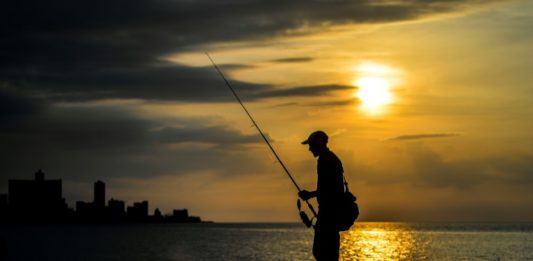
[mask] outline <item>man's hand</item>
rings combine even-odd
[[[302,200],[307,200],[315,196],[315,193],[314,192],[310,192],[306,190],[303,190],[299,192],[298,195]]]

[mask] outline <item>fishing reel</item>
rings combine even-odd
[[[300,217],[302,221],[308,228],[314,226],[313,223],[313,221],[317,218],[315,217],[314,217],[310,219],[309,218],[305,212],[301,209],[301,201],[299,198],[297,201],[297,205],[299,212]]]

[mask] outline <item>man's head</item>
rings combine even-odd
[[[324,132],[319,130],[312,133],[310,135],[306,140],[302,142],[303,145],[307,144],[309,145],[309,149],[313,154],[315,157],[319,156],[321,152],[327,149],[328,135]]]

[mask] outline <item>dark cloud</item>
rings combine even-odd
[[[402,135],[395,137],[387,139],[387,140],[392,141],[413,140],[425,139],[440,138],[453,137],[460,136],[460,134],[454,133],[427,133],[429,134],[424,134],[406,135]]]
[[[498,156],[487,156],[479,158],[473,158],[461,160],[446,160],[444,156],[421,146],[416,145],[410,149],[413,165],[415,168],[414,176],[415,180],[412,182],[424,185],[440,187],[449,187],[468,188],[479,184],[492,182],[498,184],[517,184],[524,185],[533,183],[532,173],[533,165],[533,155],[529,154],[513,154]]]
[[[272,60],[269,62],[276,63],[299,63],[310,62],[314,60],[314,58],[310,57],[292,57],[290,58],[284,58],[280,59]]]
[[[143,50],[143,44],[134,45],[141,39],[151,39],[150,43],[158,50],[174,48],[182,48],[202,43],[244,39],[261,36],[286,34],[292,29],[296,29],[302,26],[311,26],[324,24],[367,23],[385,22],[412,19],[425,15],[454,11],[472,4],[483,4],[491,1],[445,1],[441,0],[425,1],[394,1],[390,4],[377,5],[375,1],[303,1],[259,0],[245,1],[235,0],[222,2],[218,1],[142,0],[133,2],[121,0],[107,1],[69,1],[62,0],[44,3],[39,1],[9,2],[3,7],[2,20],[5,34],[19,36],[24,35],[43,36],[39,33],[49,33],[58,36],[83,36],[82,40],[95,44],[102,43],[119,45],[125,43]]]
[[[44,104],[40,100],[35,98],[27,97],[15,91],[10,91],[5,88],[0,87],[0,128],[4,127],[15,122],[19,122],[31,117],[35,114],[44,109]]]
[[[356,98],[351,98],[353,99],[346,99],[329,101],[317,102],[307,103],[303,105],[306,106],[321,107],[324,106],[328,107],[335,106],[341,106],[356,105],[361,103],[360,99]]]
[[[223,64],[217,66],[224,71],[230,71],[235,70],[248,69],[254,68],[258,67],[254,65],[242,64]]]
[[[79,150],[97,148],[113,149],[119,147],[124,147],[133,142],[141,142],[143,134],[138,132],[139,129],[148,129],[154,126],[149,121],[143,120],[123,109],[102,106],[97,108],[90,108],[75,106],[62,107],[53,105],[43,100],[20,95],[15,99],[10,95],[0,91],[0,101],[5,112],[0,115],[0,129],[2,144],[13,146],[14,151],[24,150],[28,148],[43,147],[52,147]],[[25,114],[17,117],[17,112]]]
[[[56,101],[83,101],[103,99],[122,98],[153,100],[209,102],[218,101],[233,101],[233,97],[220,77],[212,67],[196,68],[166,64],[161,64],[157,66],[120,69],[111,69],[91,71],[85,71],[73,70],[69,73],[63,74],[59,72],[34,72],[16,76],[11,75],[9,81],[25,87],[21,88],[28,94],[36,96],[43,96]],[[304,86],[282,89],[277,89],[273,86],[265,84],[253,84],[235,80],[231,80],[232,86],[244,97],[248,100],[255,100],[269,98],[299,96],[320,96],[335,91],[353,89],[351,86],[331,85]]]
[[[69,180],[93,181],[99,178],[106,179],[122,176],[143,177],[173,174],[179,175],[193,171],[210,170],[226,175],[240,175],[251,172],[262,164],[251,151],[253,147],[242,145],[259,144],[263,143],[259,135],[244,134],[223,124],[214,124],[209,118],[178,118],[171,121],[163,119],[141,117],[127,110],[108,106],[60,106],[21,96],[16,98],[3,94],[0,99],[3,109],[16,110],[28,115],[16,121],[6,121],[7,113],[0,115],[0,143],[3,147],[0,151],[0,188],[4,188],[8,178],[30,177],[36,169],[41,168],[52,172],[54,177]],[[47,109],[31,111],[38,104]],[[4,101],[15,100],[8,107]],[[186,143],[201,143],[202,146],[189,145]],[[228,162],[246,161],[237,165]]]
[[[159,141],[165,143],[176,143],[193,142],[210,143],[220,145],[228,145],[226,146],[256,143],[262,140],[260,136],[255,134],[253,135],[246,135],[232,129],[222,126],[215,126],[193,127],[187,126],[189,127],[170,127],[159,130],[154,133],[158,140]],[[270,142],[273,139],[268,138]]]
[[[522,153],[491,156],[472,157],[460,159],[450,159],[449,155],[437,152],[420,142],[418,143],[407,143],[400,148],[396,147],[391,151],[383,151],[382,153],[400,154],[403,159],[399,162],[392,160],[386,162],[381,159],[377,165],[354,161],[348,161],[346,168],[355,173],[357,179],[365,181],[372,185],[381,186],[391,184],[405,183],[427,188],[454,188],[466,191],[484,184],[498,184],[502,186],[533,184],[533,156],[529,153]]]
[[[309,102],[290,102],[277,104],[272,106],[273,107],[284,107],[295,106],[300,105],[298,106],[316,107],[320,107],[343,106],[358,105],[361,101],[357,98],[353,98],[349,99],[342,99],[329,101]]]
[[[210,67],[197,68],[167,64],[159,64],[151,66],[116,69],[108,68],[100,70],[86,70],[72,69],[64,73],[46,70],[32,72],[21,75],[11,75],[9,81],[25,86],[21,88],[27,93],[37,96],[43,96],[58,101],[83,101],[103,99],[124,98],[155,100],[167,100],[204,102],[223,101],[233,101],[233,97],[214,68]],[[270,85],[264,84],[253,84],[235,80],[231,80],[231,84],[241,95],[249,100],[280,97],[303,96],[317,96],[340,90],[353,89],[351,86],[333,85],[303,86],[284,89],[277,89]]]
[[[261,93],[257,93],[258,97],[282,97],[301,96],[305,97],[306,96],[318,96],[337,91],[354,90],[355,87],[347,85],[339,85],[333,84],[331,85],[327,85],[305,86],[301,86],[292,88],[271,90]]]
[[[272,107],[276,108],[277,107],[285,107],[298,105],[300,103],[294,102],[289,102],[285,103],[282,103],[273,105]]]
[[[492,178],[497,179],[501,181],[510,181],[515,182],[521,184],[533,184],[533,154],[521,154],[519,155],[510,155],[488,158],[486,160],[491,169],[491,170]]]
[[[302,27],[320,29],[323,24],[375,23],[413,19],[421,16],[458,10],[471,3],[479,4],[481,1],[408,1],[377,5],[372,1],[269,1],[265,0],[243,1],[206,1],[154,0],[126,1],[122,0],[106,1],[69,1],[61,0],[52,2],[34,1],[9,1],[2,6],[0,17],[2,39],[0,43],[0,81],[41,94],[54,95],[57,99],[78,100],[109,98],[136,98],[147,99],[208,101],[225,99],[220,90],[216,88],[217,76],[209,73],[205,68],[189,68],[161,63],[161,58],[172,53],[201,49],[207,44],[232,41],[251,40],[289,34]],[[247,83],[241,83],[247,88],[261,91],[273,91],[272,86]],[[284,62],[306,61],[306,57],[286,58]]]
[[[89,70],[78,68],[66,69],[62,71],[54,71],[54,68],[48,68],[19,75],[11,75],[10,81],[24,86],[25,91],[34,95],[45,96],[53,100],[68,101],[80,101],[117,98],[134,98],[152,100],[171,100],[194,101],[227,101],[231,98],[223,81],[212,67],[197,68],[159,63],[161,64],[124,68],[105,68]],[[247,83],[237,81],[231,81],[241,92],[254,92],[258,93],[269,90],[273,86]]]

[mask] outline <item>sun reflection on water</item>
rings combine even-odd
[[[341,253],[342,260],[412,260],[414,256],[417,252],[415,239],[406,225],[399,223],[359,223],[350,230],[342,233],[341,240]],[[419,256],[415,259],[426,259]]]

